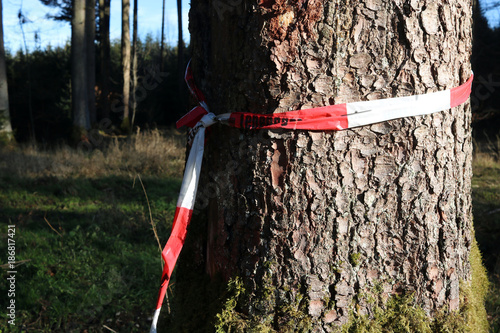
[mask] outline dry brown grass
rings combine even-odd
[[[473,164],[474,168],[497,168],[500,164],[500,134],[496,135],[492,140],[487,134],[483,134],[485,135],[485,139],[481,142],[474,140],[474,155]]]
[[[477,153],[474,155],[473,162],[473,168],[476,170],[480,168],[497,168],[500,164],[500,162],[492,155],[488,153],[480,152],[482,153]]]
[[[7,148],[0,148],[0,174],[27,177],[48,176],[61,178],[76,177],[84,177],[91,178],[109,175],[125,175],[133,177],[137,174],[149,174],[168,177],[181,177],[183,168],[185,147],[185,136],[180,132],[172,129],[165,131],[156,130],[146,131],[138,131],[129,138],[118,138],[106,137],[98,147],[93,147],[92,151],[72,148],[66,145],[62,145],[54,148],[45,149],[33,144]]]

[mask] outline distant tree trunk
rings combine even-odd
[[[12,137],[12,129],[10,119],[9,107],[8,86],[5,54],[3,32],[3,12],[2,1],[0,0],[0,141],[4,139],[11,141]]]
[[[184,74],[185,70],[184,65],[184,49],[182,21],[182,0],[177,0],[177,4],[178,26],[178,49],[177,47],[178,57],[177,61],[178,69],[179,95],[179,98],[181,102],[181,106],[184,110],[184,99],[183,97],[185,89],[184,80]]]
[[[427,116],[401,119],[343,131],[245,131],[214,125],[207,143],[196,209],[201,210],[190,225],[185,247],[176,276],[172,331],[214,331],[213,322],[220,329],[290,332],[300,331],[329,332],[352,319],[352,315],[374,314],[375,300],[403,294],[414,295],[416,304],[432,317],[442,309],[457,310],[461,304],[460,285],[471,286],[470,252],[473,241],[471,206],[471,107],[467,104]],[[190,22],[194,75],[199,87],[206,95],[211,110],[217,113],[242,111],[265,114],[350,102],[419,94],[457,87],[470,77],[471,25],[471,1],[467,0],[429,2],[424,0],[406,1],[289,1],[261,0],[250,6],[247,1],[233,2],[231,6],[205,0],[192,0]],[[239,277],[242,286],[231,285],[232,293],[217,292],[218,276],[225,281]],[[222,294],[229,300],[217,303]]]
[[[110,0],[99,0],[99,10],[100,48],[100,60],[101,82],[101,95],[100,102],[102,110],[102,118],[110,118],[110,103],[109,99],[110,89],[110,70],[111,66],[110,51],[110,39],[109,35],[110,27]]]
[[[165,0],[163,0],[162,7],[162,18],[161,31],[160,50],[160,71],[164,72],[164,40],[165,20]]]
[[[129,103],[130,105],[130,78],[131,56],[130,31],[130,24],[129,20],[130,8],[130,0],[122,0],[122,41],[121,45],[123,78],[123,114],[123,120],[121,126],[122,130],[129,132],[130,130]]]
[[[30,53],[27,46],[25,33],[24,30],[24,26],[28,21],[20,9],[18,14],[19,24],[21,31],[24,44],[24,47],[26,55],[27,74],[28,88],[28,97],[27,95],[28,103],[28,108],[30,120],[30,128],[31,140],[34,142],[36,139],[36,135],[34,119],[33,115],[32,94],[32,89],[31,62],[30,57],[31,59]]]
[[[88,87],[87,54],[87,45],[85,35],[86,0],[74,0],[72,21],[71,54],[71,62],[72,74],[71,78],[72,90],[72,103],[74,131],[75,139],[79,140],[82,136],[86,136],[86,132],[90,129],[90,119],[87,99],[88,95],[87,91]]]
[[[95,124],[97,122],[96,109],[95,85],[96,81],[96,73],[95,54],[96,56],[95,47],[95,39],[96,25],[95,16],[96,4],[95,0],[87,0],[86,9],[86,23],[85,23],[87,50],[87,87],[89,115],[91,124]]]
[[[137,106],[136,91],[138,83],[137,71],[138,69],[137,49],[138,45],[137,46],[138,34],[138,0],[134,0],[133,19],[133,41],[132,64],[132,111],[131,128],[133,128],[135,120],[136,110]]]

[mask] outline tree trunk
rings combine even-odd
[[[99,0],[99,12],[100,20],[99,18],[100,40],[100,60],[101,82],[101,95],[100,102],[102,110],[102,118],[110,118],[110,103],[109,99],[110,91],[110,70],[111,66],[110,51],[110,40],[109,36],[110,26],[110,0]]]
[[[90,123],[93,124],[97,123],[96,108],[95,85],[96,81],[95,76],[96,71],[95,56],[95,35],[96,29],[95,14],[96,4],[95,0],[86,0],[86,21],[85,28],[86,32],[87,54],[87,89],[88,99],[87,99],[89,111]]]
[[[3,30],[3,12],[2,1],[0,0],[0,141],[6,140],[10,141],[12,138],[12,129],[10,120],[9,105],[8,88],[8,84],[6,66],[6,62],[4,45]]]
[[[471,214],[471,146],[470,107],[466,104],[433,115],[395,120],[351,130],[324,132],[276,130],[245,131],[214,125],[207,144],[197,205],[177,274],[172,329],[195,331],[208,323],[216,323],[217,328],[258,328],[262,330],[328,332],[358,315],[376,316],[376,299],[383,303],[393,295],[413,295],[416,304],[430,316],[460,307],[460,281],[469,286],[471,279],[470,253],[473,240]],[[267,113],[295,110],[340,103],[414,95],[448,89],[464,83],[471,73],[469,61],[471,46],[471,0],[432,3],[422,0],[404,1],[303,1],[261,0],[257,2],[192,0],[189,23],[193,53],[192,66],[198,86],[206,95],[211,110],[216,113],[239,111]],[[219,303],[218,278],[231,281],[227,302]],[[202,299],[213,305],[201,314],[197,310]]]
[[[164,40],[165,20],[165,0],[163,0],[162,5],[162,18],[161,31],[160,50],[160,71],[163,72],[164,70]]]
[[[183,110],[185,109],[184,104],[185,104],[184,95],[185,88],[184,81],[184,73],[185,69],[184,58],[184,47],[182,21],[182,0],[177,0],[178,29],[177,65],[178,71],[179,93],[180,104]]]
[[[135,119],[137,105],[136,92],[138,81],[137,73],[138,67],[137,51],[138,27],[138,0],[134,0],[133,19],[133,36],[132,67],[132,111],[131,128],[133,127]]]
[[[130,33],[129,12],[130,14],[130,0],[122,0],[122,41],[121,45],[122,53],[123,86],[123,95],[122,93],[124,111],[123,112],[123,119],[121,127],[125,132],[130,132],[129,106],[130,100],[130,76],[131,56]]]
[[[88,105],[87,101],[88,95],[87,91],[88,87],[88,72],[86,68],[87,62],[87,48],[85,34],[86,0],[74,0],[72,21],[71,52],[71,62],[72,74],[71,78],[72,90],[72,98],[73,122],[75,129],[74,135],[76,140],[82,139],[80,138],[86,135],[86,131],[90,129],[90,122]]]

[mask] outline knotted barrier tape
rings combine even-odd
[[[321,131],[340,130],[373,124],[381,122],[400,118],[425,115],[449,109],[464,103],[470,97],[473,75],[463,84],[458,87],[442,91],[426,94],[369,101],[339,104],[303,110],[292,111],[268,115],[238,112],[215,115],[209,111],[204,95],[195,85],[190,65],[188,64],[185,79],[190,91],[200,104],[192,110],[177,122],[177,127],[186,126],[191,127],[190,138],[192,143],[186,165],[173,223],[172,232],[162,252],[164,263],[160,290],[151,328],[150,333],[156,333],[158,319],[162,305],[174,267],[184,244],[188,226],[190,222],[194,206],[203,157],[205,138],[205,129],[215,123],[219,122],[233,127],[247,129],[275,129],[310,130]]]

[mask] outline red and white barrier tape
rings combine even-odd
[[[473,76],[472,75],[466,83],[458,87],[438,92],[420,95],[350,103],[339,104],[303,110],[293,111],[267,115],[237,112],[231,113],[229,117],[229,125],[239,128],[252,129],[275,129],[279,128],[309,130],[319,130],[323,131],[334,130],[340,130],[373,124],[399,118],[431,114],[454,107],[466,101],[470,95]]]
[[[185,125],[193,128],[192,133],[194,137],[188,158],[173,223],[172,232],[162,253],[162,257],[165,263],[161,280],[161,286],[151,328],[150,333],[156,333],[158,318],[173,270],[185,240],[188,226],[190,222],[195,201],[204,151],[205,129],[217,122],[225,123],[234,127],[248,129],[276,129],[280,128],[291,129],[329,131],[327,130],[340,130],[368,125],[398,118],[425,115],[449,109],[467,101],[471,92],[472,76],[462,85],[458,87],[438,92],[420,95],[341,104],[302,110],[279,113],[270,115],[236,112],[217,116],[209,112],[205,98],[194,82],[189,63],[186,72],[186,81],[191,92],[198,100],[200,104],[177,122],[177,128]]]

